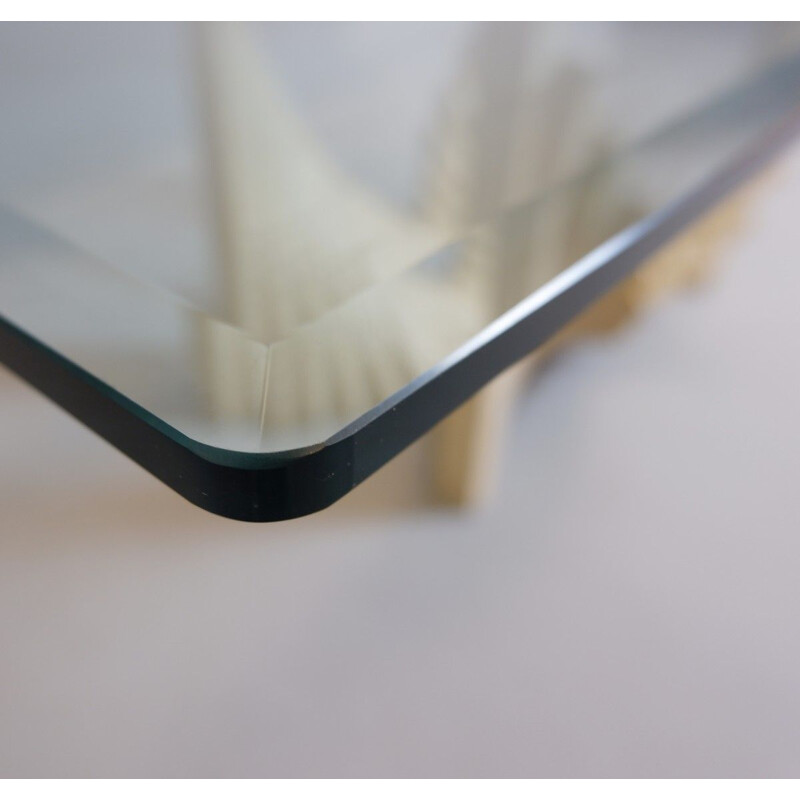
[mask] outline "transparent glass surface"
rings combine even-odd
[[[800,63],[794,26],[742,24],[514,24],[0,25],[0,114],[0,316],[129,401],[134,412],[203,444],[253,454],[316,447],[384,402],[505,328],[542,298],[625,244],[667,208],[706,185],[797,113],[800,102]]]

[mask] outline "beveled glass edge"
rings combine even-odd
[[[38,348],[45,357],[71,371],[88,391],[103,395],[119,407],[121,415],[131,414],[204,462],[241,472],[243,477],[252,471],[274,473],[274,479],[258,489],[267,493],[279,491],[287,467],[297,461],[310,461],[327,450],[350,456],[350,462],[343,462],[348,478],[334,497],[316,497],[312,485],[306,502],[256,504],[237,513],[188,498],[207,509],[235,518],[257,520],[282,519],[319,510],[352,488],[509,365],[534,349],[597,297],[603,294],[660,246],[760,168],[800,132],[800,115],[795,108],[722,170],[689,195],[635,223],[603,243],[513,307],[431,369],[321,443],[312,446],[277,452],[251,452],[221,448],[192,439],[15,325],[0,317],[6,332],[26,340],[29,347]],[[173,481],[158,476],[186,497],[187,493]],[[42,388],[36,377],[17,370],[34,385]],[[414,413],[404,413],[413,401]],[[376,429],[390,419],[383,432]],[[394,433],[389,441],[384,433]]]

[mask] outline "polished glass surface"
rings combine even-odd
[[[451,367],[634,244],[678,204],[712,184],[796,121],[800,100],[800,66],[795,29],[777,25],[525,24],[267,24],[263,25],[0,25],[0,99],[4,132],[0,164],[0,314],[10,328],[29,338],[124,408],[177,441],[247,455],[317,450]]]

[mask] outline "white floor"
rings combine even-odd
[[[758,203],[746,230],[726,249],[716,281],[701,291],[671,298],[621,335],[572,349],[543,374],[519,407],[499,492],[492,506],[470,515],[414,508],[397,488],[397,471],[413,467],[413,453],[363,486],[334,509],[301,521],[256,527],[217,519],[190,506],[5,371],[0,378],[0,774],[4,776],[555,775],[800,775],[800,224],[800,149],[795,149]]]

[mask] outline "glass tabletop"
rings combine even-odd
[[[667,241],[751,175],[800,130],[800,60],[792,27],[762,24],[347,24],[84,25],[0,24],[0,100],[4,132],[0,163],[0,357],[14,370],[191,501],[222,515],[257,521],[289,518],[324,508],[358,484],[511,364],[539,346]]]

